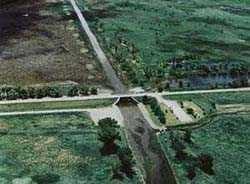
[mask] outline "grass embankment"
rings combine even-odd
[[[15,130],[16,134],[9,134],[1,135],[0,142],[0,183],[15,183],[15,180],[19,179],[19,183],[21,183],[20,179],[22,178],[23,182],[31,180],[37,183],[44,183],[48,184],[53,183],[65,183],[70,184],[83,182],[84,183],[139,183],[136,175],[131,179],[125,178],[121,181],[113,178],[113,171],[120,167],[120,162],[117,155],[101,156],[100,149],[103,143],[98,139],[97,128],[91,120],[83,113],[66,113],[62,114],[42,115],[29,115],[13,117],[0,117],[0,129]],[[44,134],[44,131],[56,130],[59,132],[50,134]],[[118,144],[122,146],[127,144],[123,137]],[[41,134],[31,134],[32,131],[41,132]],[[67,130],[66,134],[63,130]],[[77,132],[81,130],[85,132]],[[17,132],[23,132],[20,134]]]
[[[114,101],[111,99],[105,99],[101,100],[95,100],[75,101],[67,101],[49,102],[45,102],[27,103],[7,104],[0,104],[0,112],[4,112],[27,111],[33,111],[48,110],[52,110],[59,109],[57,110],[64,109],[75,109],[94,108],[103,107],[112,105]]]
[[[208,116],[201,119],[200,122],[201,126],[197,127],[187,127],[181,130],[175,129],[159,134],[159,139],[172,166],[175,170],[180,182],[184,184],[191,183],[219,183],[223,184],[232,183],[248,183],[249,179],[249,172],[248,163],[250,159],[250,149],[248,141],[250,138],[250,130],[249,126],[250,122],[249,108],[250,100],[250,92],[229,92],[227,93],[217,93],[186,95],[167,96],[171,99],[181,101],[192,101],[202,108],[209,115],[212,111],[214,116]],[[216,106],[235,105],[237,109],[232,113],[225,111],[217,111]],[[244,106],[245,107],[238,110],[240,106]]]

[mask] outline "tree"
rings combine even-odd
[[[62,95],[62,91],[60,87],[58,86],[52,86],[48,88],[48,95],[53,98],[55,98],[62,97],[63,93]]]
[[[7,96],[7,100],[16,100],[19,96],[18,92],[13,88],[9,90]]]
[[[79,90],[78,86],[74,85],[75,86],[72,86],[68,92],[68,94],[67,95],[71,97],[76,96],[78,96]]]
[[[196,177],[196,173],[195,168],[194,166],[189,166],[187,170],[187,177],[191,180],[192,180]]]
[[[42,98],[47,96],[48,94],[48,89],[46,88],[37,88],[35,92],[36,99],[37,98]]]
[[[201,154],[198,158],[199,164],[199,168],[204,172],[207,174],[212,175],[214,174],[213,165],[213,159],[210,155],[206,154]]]
[[[98,132],[98,139],[103,142],[103,146],[100,151],[104,155],[108,155],[113,154],[117,152],[117,146],[115,142],[115,140],[120,140],[119,127],[119,126],[116,120],[111,118],[107,118],[100,120],[98,123],[99,127]]]
[[[93,95],[97,95],[98,91],[96,87],[92,87],[90,90],[90,93]]]
[[[21,87],[17,87],[17,89],[16,90],[19,95],[19,98],[23,99],[27,99],[28,97],[28,95],[27,90]]]
[[[82,95],[86,96],[89,95],[89,87],[82,85],[81,85],[79,89],[79,93]]]
[[[172,147],[175,151],[176,155],[175,156],[177,160],[181,161],[186,159],[187,157],[187,153],[185,151],[185,146],[181,140],[180,141],[179,137],[173,136],[171,139],[171,143]]]
[[[128,178],[132,178],[134,174],[133,167],[134,159],[133,161],[133,156],[132,152],[129,147],[122,147],[118,149],[118,155],[121,162],[121,166],[120,171],[124,173],[125,173]]]
[[[27,90],[27,94],[29,98],[35,98],[36,96],[36,89],[32,87],[28,87]]]
[[[191,108],[187,108],[187,113],[191,115],[194,115],[194,110]]]
[[[186,129],[188,130],[185,130],[184,139],[184,141],[188,143],[192,143],[191,136],[192,131],[190,129]]]

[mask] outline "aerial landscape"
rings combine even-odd
[[[250,0],[63,0],[0,0],[0,184],[250,184]]]

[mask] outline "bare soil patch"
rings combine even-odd
[[[101,68],[90,51],[88,43],[84,38],[81,32],[74,23],[71,16],[63,15],[63,8],[62,4],[43,0],[37,1],[26,0],[28,1],[9,1],[1,6],[0,11],[0,84],[27,85],[40,83],[73,81],[79,83],[99,85],[106,86],[106,80]],[[91,65],[92,67],[87,67]]]

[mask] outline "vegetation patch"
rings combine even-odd
[[[114,60],[113,65],[121,76],[131,85],[156,88],[161,89],[184,89],[237,87],[248,86],[249,71],[250,27],[250,16],[248,8],[250,1],[237,1],[227,0],[218,2],[212,1],[193,0],[189,1],[182,0],[178,1],[174,0],[156,0],[152,1],[144,0],[140,1],[128,0],[108,0],[104,2],[100,0],[77,0],[78,4],[86,14],[96,15],[87,18],[102,45]]]
[[[246,183],[249,179],[248,170],[249,150],[249,145],[248,143],[250,130],[249,126],[250,120],[250,116],[247,114],[237,114],[235,115],[223,115],[217,116],[209,120],[209,124],[196,129],[192,129],[168,131],[160,134],[159,137],[161,143],[166,152],[166,155],[169,159],[173,168],[174,168],[180,183],[236,183]]]
[[[68,84],[53,84],[30,86],[25,87],[15,86],[7,86],[5,85],[0,87],[0,100],[8,100],[27,99],[29,98],[34,99],[34,98],[38,99],[46,97],[57,98],[65,96],[72,97],[76,96],[80,96],[97,95],[98,91],[96,87],[91,87],[84,85],[79,85],[70,83]]]
[[[0,104],[0,111],[3,112],[8,112],[33,111],[46,110],[73,109],[95,108],[102,107],[110,106],[115,102],[111,99],[104,99],[102,100],[89,100],[79,101],[77,100],[73,101],[69,101],[45,102],[25,103],[4,104]]]
[[[246,183],[249,179],[247,164],[249,159],[249,146],[248,142],[250,129],[249,127],[250,119],[249,112],[250,96],[249,92],[224,92],[220,93],[187,94],[183,95],[172,95],[166,97],[181,102],[195,103],[205,112],[205,116],[200,119],[198,124],[181,127],[173,128],[159,134],[159,139],[167,157],[169,158],[171,164],[175,171],[180,183],[236,183]],[[191,112],[191,110],[186,109]]]
[[[43,84],[53,82],[63,82],[70,81],[81,84],[107,87],[106,83],[106,79],[99,64],[92,53],[89,48],[89,44],[83,33],[74,23],[75,17],[70,14],[70,6],[62,2],[56,3],[52,1],[39,0],[35,1],[27,0],[6,1],[3,5],[1,0],[0,13],[0,35],[0,59],[1,63],[0,72],[0,85],[8,84],[6,85],[23,86],[37,84]]]
[[[125,174],[122,181],[114,178],[115,171],[119,169],[122,162],[119,156],[115,154],[107,156],[103,156],[100,151],[102,143],[99,139],[98,132],[98,128],[84,113],[65,113],[63,114],[39,115],[29,115],[14,117],[0,117],[0,124],[13,133],[1,134],[0,141],[0,181],[6,181],[6,183],[22,182],[27,181],[40,184],[61,183],[77,183],[81,182],[94,183],[140,183],[136,175],[132,178],[128,178]],[[121,141],[117,142],[119,147],[127,147],[126,141],[121,136]],[[59,131],[49,134],[44,134],[44,130],[48,132],[55,129]],[[33,131],[39,132],[36,135],[31,132]],[[118,128],[119,132],[123,130]]]

